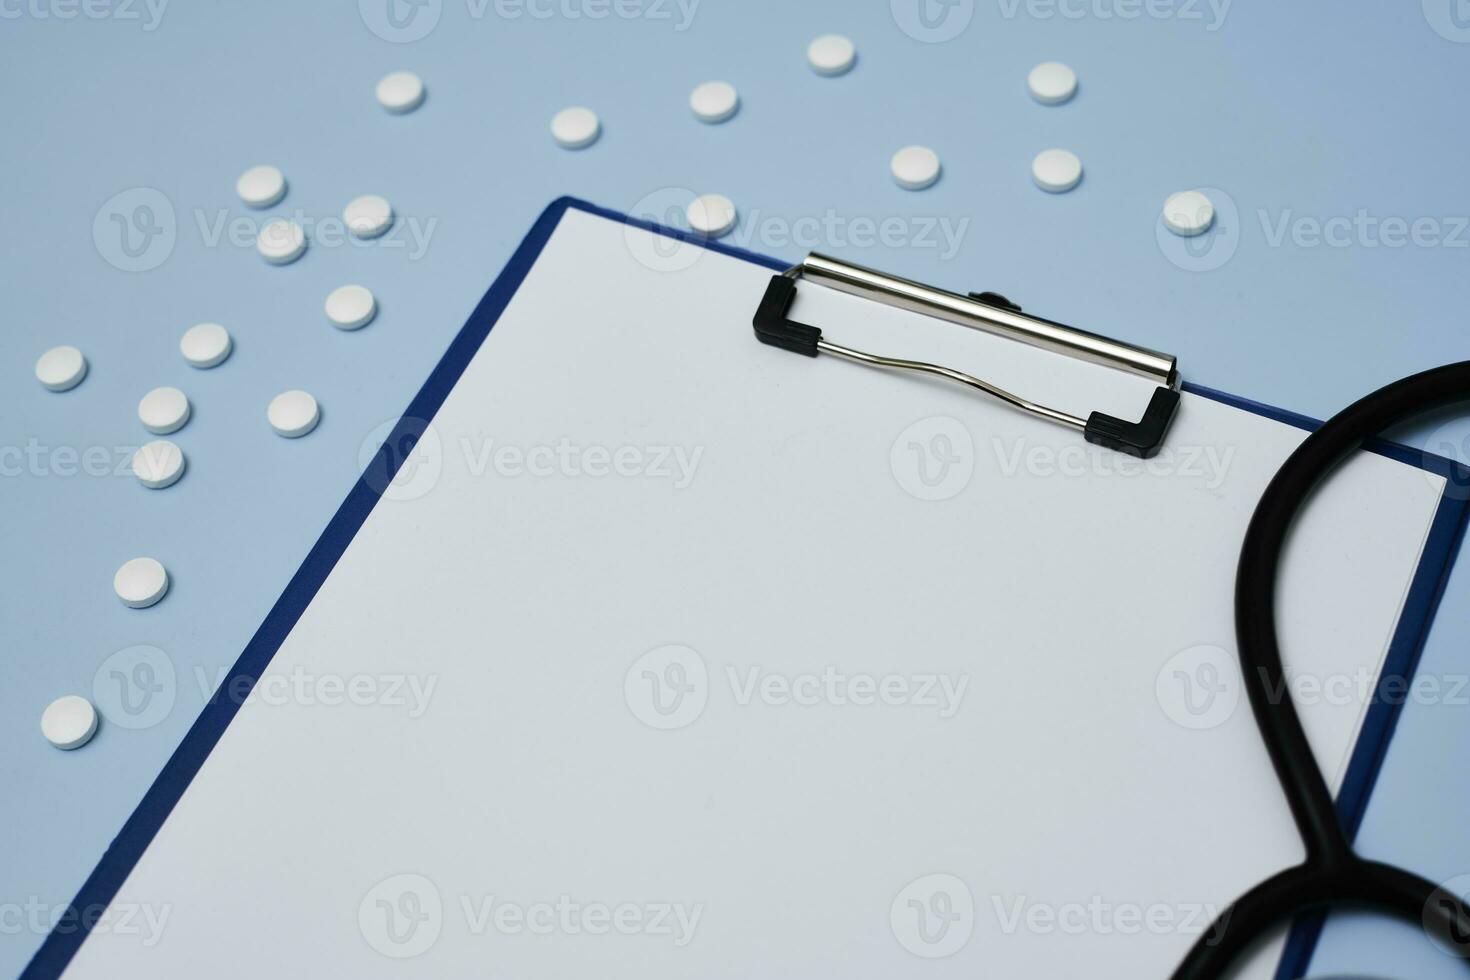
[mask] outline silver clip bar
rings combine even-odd
[[[1167,387],[1177,387],[1177,370],[1175,357],[998,306],[838,260],[814,252],[786,275],[797,275],[821,285],[962,325],[1152,379]]]

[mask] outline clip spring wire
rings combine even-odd
[[[1007,390],[959,370],[928,362],[878,355],[819,339],[816,345],[820,351],[854,362],[876,367],[940,377],[971,387],[1031,414],[1081,430],[1086,428],[1086,420],[1074,415],[1033,402]],[[800,277],[803,265],[788,268],[782,275],[793,280]]]
[[[981,391],[1026,412],[1082,430],[1086,428],[1086,420],[1068,413],[1032,402],[1006,390],[958,370],[926,362],[880,356],[822,340],[818,342],[818,350],[852,361],[878,367],[942,377]]]

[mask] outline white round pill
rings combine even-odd
[[[88,368],[87,362],[80,350],[73,346],[61,345],[50,349],[43,353],[35,364],[35,377],[49,390],[59,392],[68,390],[76,386],[85,378]]]
[[[722,81],[708,81],[697,86],[690,95],[690,106],[697,118],[704,122],[713,124],[728,120],[737,112],[739,102],[737,90],[730,84]]]
[[[1171,194],[1165,201],[1162,214],[1166,226],[1174,233],[1187,238],[1201,234],[1211,228],[1215,215],[1213,204],[1205,194],[1197,190],[1190,190]]]
[[[343,210],[343,219],[352,235],[360,239],[371,239],[382,235],[391,225],[394,217],[392,207],[386,199],[378,195],[364,195],[351,200]]]
[[[562,110],[555,115],[551,122],[551,132],[556,142],[565,149],[580,149],[590,145],[597,140],[600,133],[600,121],[593,111],[584,107],[571,107]]]
[[[117,596],[130,608],[144,608],[154,605],[164,597],[169,588],[169,577],[163,565],[152,557],[138,557],[125,562],[115,573],[113,585]]]
[[[232,351],[232,340],[226,328],[216,323],[201,323],[190,328],[182,336],[180,342],[180,350],[187,362],[195,368],[205,369],[213,367],[224,361]]]
[[[916,145],[902,148],[893,155],[890,162],[891,175],[900,186],[910,190],[920,190],[931,186],[939,177],[941,168],[939,159],[932,149]]]
[[[854,44],[848,37],[837,34],[828,34],[816,38],[808,45],[807,56],[810,66],[819,74],[826,76],[835,76],[843,74],[850,70],[855,62],[856,54]]]
[[[1079,158],[1069,151],[1061,149],[1049,149],[1037,154],[1032,163],[1032,173],[1035,183],[1042,189],[1052,193],[1061,193],[1071,190],[1080,181],[1082,174],[1082,166]]]
[[[376,97],[382,107],[393,114],[403,114],[413,111],[423,102],[425,95],[425,87],[423,81],[417,74],[407,71],[395,71],[383,77],[376,85]]]
[[[302,255],[306,247],[306,239],[304,231],[298,223],[287,219],[275,219],[263,226],[257,238],[257,251],[271,264],[282,265],[291,263]]]
[[[686,217],[693,230],[710,238],[719,238],[729,232],[735,225],[737,218],[737,211],[732,201],[727,197],[717,194],[707,194],[696,198],[686,207]]]
[[[175,387],[158,387],[148,392],[140,401],[138,408],[139,420],[151,433],[163,435],[177,431],[188,421],[191,411],[190,404],[184,392]]]
[[[325,302],[325,312],[332,324],[341,330],[355,330],[365,325],[373,319],[376,313],[375,299],[371,291],[362,286],[353,284],[337,288],[328,295]]]
[[[71,750],[85,745],[94,735],[97,727],[97,714],[93,706],[86,698],[75,695],[67,695],[53,701],[43,712],[41,723],[42,733],[51,744],[60,749]]]
[[[131,464],[134,474],[145,487],[152,489],[163,489],[177,482],[183,474],[186,464],[182,450],[174,443],[168,440],[155,440],[141,446],[133,455]]]
[[[238,178],[236,186],[237,193],[244,203],[253,208],[268,208],[279,202],[285,195],[287,187],[284,176],[278,168],[266,164],[249,168]]]
[[[267,410],[268,421],[274,430],[283,437],[294,438],[306,435],[316,427],[320,416],[318,404],[313,396],[303,390],[288,390],[276,396],[270,403]]]
[[[1077,88],[1077,76],[1069,66],[1058,62],[1045,62],[1035,66],[1028,75],[1028,87],[1032,96],[1039,102],[1046,105],[1055,105],[1065,103],[1073,97]]]

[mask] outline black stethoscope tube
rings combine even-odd
[[[1440,367],[1397,381],[1360,400],[1324,424],[1298,447],[1272,480],[1256,508],[1245,537],[1238,568],[1235,599],[1237,637],[1243,681],[1257,723],[1304,844],[1306,861],[1260,883],[1228,907],[1196,943],[1173,975],[1173,980],[1217,980],[1240,953],[1272,927],[1305,912],[1340,904],[1366,906],[1418,921],[1460,958],[1470,960],[1470,911],[1460,899],[1408,871],[1358,857],[1341,826],[1331,794],[1318,768],[1291,698],[1272,693],[1285,691],[1274,606],[1281,555],[1294,519],[1312,492],[1338,464],[1368,440],[1401,423],[1448,405],[1470,401],[1470,360]]]

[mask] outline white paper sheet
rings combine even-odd
[[[72,962],[69,977],[409,976],[706,978],[1167,976],[1218,907],[1302,854],[1235,672],[1231,601],[1238,544],[1260,491],[1303,432],[1206,398],[1185,396],[1167,452],[1147,468],[962,389],[759,345],[749,323],[770,271],[711,252],[675,272],[651,267],[652,235],[572,209],[439,413],[410,466],[370,516],[272,662],[266,684],[310,693],[259,698],[240,711],[114,903],[168,908],[161,937],[95,931]],[[1380,456],[1360,455],[1320,494],[1294,534],[1282,585],[1283,645],[1293,674],[1325,680],[1377,674],[1440,496],[1440,480]],[[806,285],[795,312],[837,342],[951,363],[1063,407],[1127,411],[1148,395],[1113,372]],[[1315,752],[1334,783],[1340,780],[1364,710],[1357,690],[1302,707]],[[363,703],[323,704],[323,678],[359,685]]]

